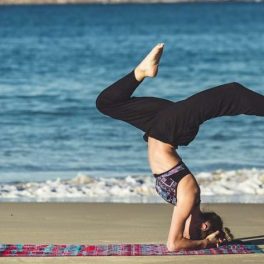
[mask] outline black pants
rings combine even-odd
[[[144,138],[147,142],[148,136],[153,137],[165,143],[169,143],[176,148],[180,145],[188,145],[195,137],[198,132],[200,125],[207,120],[221,116],[230,116],[244,114],[249,115],[264,116],[264,96],[253,91],[245,87],[238,83],[230,83],[211,88],[195,94],[184,100],[174,102],[164,99],[153,97],[134,97],[132,94],[141,82],[136,80],[133,70],[101,92],[96,101],[96,105],[99,111],[115,119],[122,120],[145,132]]]

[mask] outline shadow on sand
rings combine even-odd
[[[260,236],[245,237],[234,239],[231,243],[231,244],[236,243],[240,243],[256,245],[264,245],[264,235],[258,235]]]

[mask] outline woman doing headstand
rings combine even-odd
[[[151,170],[156,180],[156,191],[166,201],[174,205],[173,213],[167,243],[167,247],[169,251],[181,249],[203,248],[216,245],[231,237],[223,230],[223,223],[219,215],[213,212],[200,212],[200,189],[195,178],[175,150],[179,145],[188,145],[197,135],[200,125],[207,120],[221,116],[230,116],[244,114],[249,115],[264,116],[264,96],[246,88],[238,83],[229,83],[205,90],[180,101],[174,102],[164,99],[152,97],[132,97],[133,92],[146,77],[155,77],[158,72],[159,62],[165,45],[161,43],[156,45],[138,66],[122,78],[111,85],[101,92],[96,101],[97,108],[104,114],[116,119],[122,120],[145,132],[144,137],[148,144],[148,157]]]

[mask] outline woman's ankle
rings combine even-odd
[[[134,73],[136,80],[140,82],[144,80],[145,76],[144,72],[137,67],[134,69]]]

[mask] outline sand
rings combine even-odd
[[[1,243],[36,243],[89,244],[112,243],[166,243],[167,235],[173,206],[166,204],[122,204],[100,203],[2,203],[0,206],[1,226],[0,224]],[[59,257],[55,258],[51,257],[41,258],[0,258],[0,263],[116,263],[212,263],[257,263],[264,263],[264,259],[262,254],[252,254],[250,255],[187,256],[114,257]],[[264,204],[206,204],[201,207],[207,210],[214,210],[223,216],[226,226],[230,227],[234,234],[237,238],[246,237],[250,237],[264,235],[263,229],[264,223]]]

